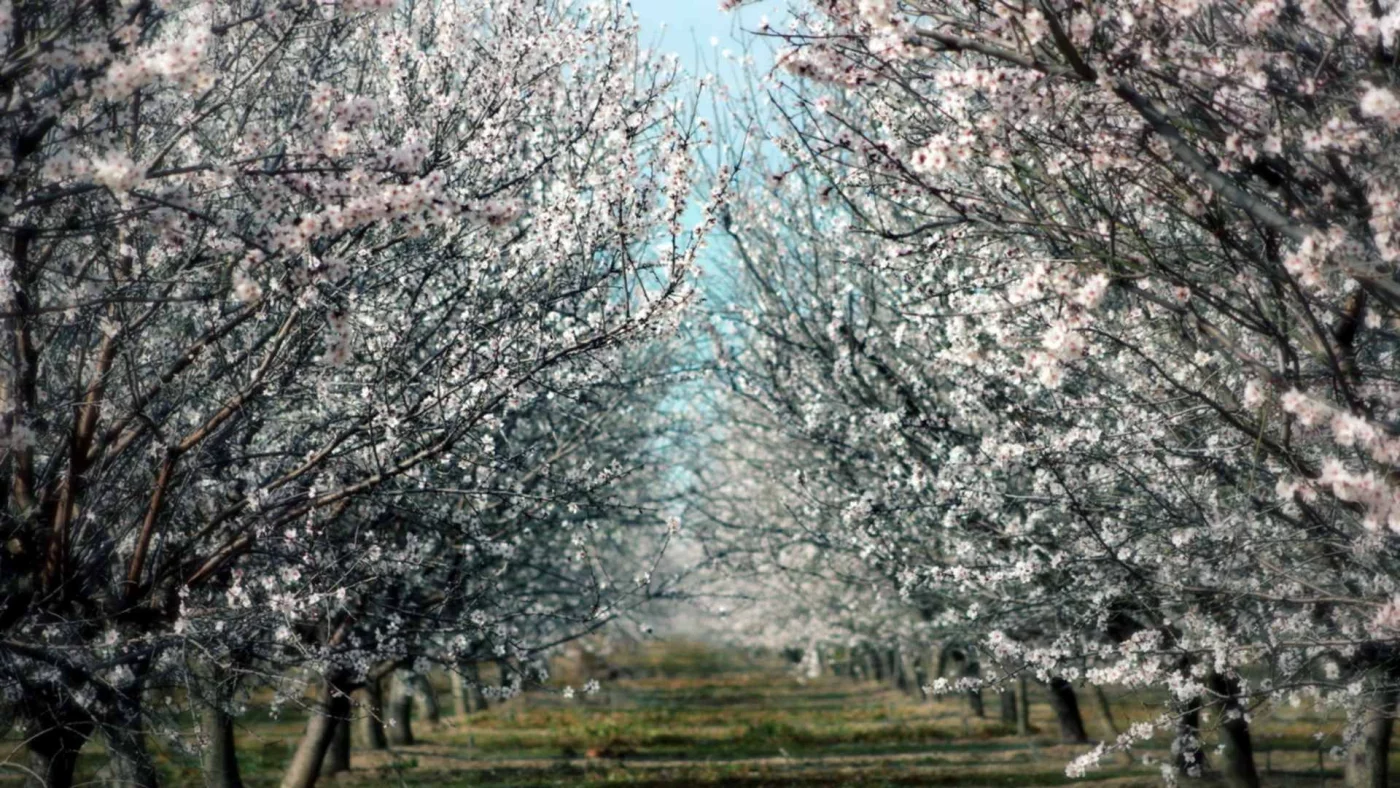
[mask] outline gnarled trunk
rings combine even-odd
[[[24,784],[25,788],[72,788],[79,751],[90,734],[91,726],[84,723],[56,724],[30,737],[27,742],[29,773]]]
[[[351,770],[351,721],[348,717],[337,721],[331,745],[327,752],[322,768],[322,774],[331,775]]]
[[[408,683],[408,677],[397,671],[390,683],[389,701],[387,715],[387,724],[390,744],[405,746],[414,744],[411,721],[414,693]]]
[[[1384,788],[1388,785],[1389,747],[1397,706],[1397,691],[1388,687],[1375,690],[1363,714],[1362,727],[1362,737],[1347,750],[1345,761],[1345,785],[1349,788]]]
[[[1255,764],[1250,731],[1239,697],[1239,682],[1218,673],[1211,673],[1210,684],[1212,691],[1221,696],[1222,738],[1225,779],[1232,788],[1258,788],[1261,783]]]
[[[203,709],[201,727],[209,740],[202,754],[204,777],[207,788],[243,788],[236,755],[234,719],[222,706],[210,705]]]
[[[360,708],[358,712],[361,725],[361,735],[365,748],[372,750],[388,750],[389,743],[384,729],[383,720],[385,708],[382,678],[371,675],[362,691]]]
[[[1083,743],[1089,741],[1074,690],[1071,684],[1062,677],[1052,677],[1047,687],[1050,703],[1058,721],[1061,740],[1067,743]]]
[[[115,712],[111,717],[103,722],[102,729],[107,742],[109,780],[113,788],[157,788],[159,780],[153,760],[147,747],[141,706],[142,686],[139,680],[118,694]]]
[[[320,776],[322,764],[334,738],[336,727],[340,722],[348,719],[350,714],[350,699],[347,693],[341,690],[338,681],[328,678],[323,686],[321,699],[311,718],[290,764],[281,783],[281,788],[312,788]]]
[[[203,699],[204,704],[200,712],[200,729],[207,742],[201,754],[201,760],[206,788],[242,788],[242,780],[237,759],[234,720],[228,705],[236,691],[236,674],[215,663],[206,664],[202,683],[207,689],[207,697]]]

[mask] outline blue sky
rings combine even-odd
[[[730,13],[720,12],[717,0],[631,0],[631,6],[641,22],[643,41],[649,44],[655,43],[661,51],[675,52],[691,73],[703,73],[708,70],[698,62],[697,54],[713,64],[719,51],[727,48],[736,52],[741,51],[743,30],[756,28],[759,17],[765,13],[776,18],[777,3],[771,0]],[[715,48],[710,45],[712,37],[720,42]]]

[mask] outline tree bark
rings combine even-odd
[[[1197,697],[1189,700],[1179,709],[1176,736],[1172,744],[1172,752],[1175,757],[1178,772],[1187,777],[1202,777],[1205,771],[1206,761],[1200,734],[1200,724],[1201,700]]]
[[[385,708],[382,678],[371,675],[362,691],[361,698],[361,707],[359,711],[363,743],[366,748],[372,750],[387,750],[389,743],[384,729],[383,720]]]
[[[979,718],[985,718],[985,708],[982,690],[979,686],[967,689],[969,706],[973,715]],[[962,670],[962,677],[975,679],[980,678],[980,664],[973,656],[971,652],[965,652],[965,658]]]
[[[498,670],[499,678],[498,685],[501,692],[498,698],[498,704],[506,702],[509,697],[506,691],[510,681],[510,664],[505,660],[497,660],[496,665]]]
[[[234,718],[229,705],[237,688],[237,673],[211,660],[203,666],[201,683],[207,690],[200,713],[200,728],[207,742],[201,754],[201,760],[206,788],[243,788],[237,757]]]
[[[901,650],[896,645],[888,650],[889,665],[893,688],[906,693],[910,691],[908,676],[906,672]]]
[[[921,698],[927,699],[928,693],[924,690],[930,683],[926,661],[926,655],[921,654],[914,657],[912,667],[915,682],[918,693]]]
[[[1061,739],[1065,743],[1085,743],[1088,739],[1074,689],[1070,683],[1061,677],[1052,677],[1048,686],[1048,692],[1050,703],[1058,721]]]
[[[90,726],[83,724],[60,724],[51,727],[31,737],[27,743],[30,774],[26,777],[25,788],[73,788],[78,755],[91,730]]]
[[[411,673],[409,679],[409,685],[414,690],[415,699],[421,702],[421,716],[427,723],[435,725],[441,722],[441,711],[436,692],[427,675],[418,673]]]
[[[466,667],[464,676],[467,680],[467,688],[468,708],[472,713],[487,709],[487,703],[481,692],[481,680],[479,667],[474,663]]]
[[[1388,785],[1389,747],[1397,706],[1397,691],[1392,688],[1382,688],[1373,692],[1371,701],[1364,712],[1361,739],[1353,744],[1346,753],[1344,769],[1346,788],[1384,788]]]
[[[1000,697],[1000,715],[1002,723],[1009,726],[1017,724],[1018,716],[1018,706],[1016,694],[1014,688],[1006,687],[999,693]]]
[[[872,678],[878,682],[883,682],[885,678],[883,662],[880,658],[878,651],[873,646],[867,648],[866,652],[867,656],[867,661],[870,667]]]
[[[464,680],[459,669],[449,671],[454,708],[454,714],[459,717],[468,715],[473,711]]]
[[[336,720],[334,734],[323,764],[322,773],[328,776],[339,773],[349,771],[351,767],[351,721],[348,714],[346,718]]]
[[[141,685],[139,681],[132,686],[119,693],[114,716],[103,724],[103,732],[106,739],[109,761],[108,765],[111,785],[115,788],[158,788],[159,778],[152,758],[147,748],[141,704]]]
[[[1030,703],[1028,691],[1028,682],[1023,672],[1018,679],[1018,693],[1020,702],[1017,711],[1017,734],[1023,736],[1029,735],[1030,729]]]
[[[210,739],[202,754],[203,771],[207,788],[243,788],[236,753],[234,719],[221,705],[209,704],[202,712],[203,733]]]
[[[414,694],[402,672],[396,672],[390,684],[389,700],[387,713],[389,742],[397,746],[406,746],[414,744],[414,738],[411,726],[411,720]]]
[[[332,743],[337,725],[350,716],[350,697],[340,689],[336,680],[328,678],[323,687],[321,700],[309,721],[305,732],[281,783],[281,788],[312,788],[320,776],[322,764]]]
[[[1251,736],[1248,723],[1244,716],[1244,709],[1239,700],[1239,682],[1213,671],[1210,678],[1210,688],[1222,698],[1221,704],[1224,769],[1227,784],[1233,788],[1259,788],[1260,781],[1255,763]]]

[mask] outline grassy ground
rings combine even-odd
[[[569,786],[575,788],[617,785],[677,788],[681,786],[1050,786],[1081,782],[1097,786],[1145,786],[1162,784],[1154,761],[1165,755],[1165,741],[1116,759],[1080,781],[1064,777],[1064,764],[1087,748],[1059,745],[1049,707],[1032,693],[1032,737],[1020,737],[996,720],[971,717],[963,700],[922,701],[875,683],[836,678],[800,682],[777,663],[668,647],[632,654],[631,677],[609,681],[598,695],[567,700],[557,693],[535,692],[464,718],[448,717],[440,726],[417,725],[418,744],[385,752],[354,751],[352,772],[324,781],[331,786]],[[1257,761],[1268,786],[1341,786],[1335,761],[1318,761],[1317,719],[1308,714],[1279,712],[1260,716],[1256,728]],[[254,712],[239,733],[240,761],[248,788],[275,787],[304,722],[294,714],[275,721]],[[169,786],[199,786],[203,782],[192,758],[161,752],[158,756]],[[1142,698],[1118,696],[1112,712],[1118,725],[1155,716],[1162,708]],[[1081,698],[1087,724],[1093,736],[1110,733],[1088,697]],[[103,759],[96,743],[85,753],[80,780],[89,779]],[[995,714],[995,697],[988,693],[988,712]]]

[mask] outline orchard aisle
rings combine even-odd
[[[354,750],[351,772],[336,776],[333,785],[465,786],[623,785],[844,786],[1035,786],[1077,784],[1100,786],[1160,786],[1157,762],[1166,752],[1166,741],[1154,741],[1130,768],[1121,759],[1079,781],[1066,778],[1063,765],[1088,747],[1059,745],[1051,708],[1032,691],[1032,737],[1019,737],[997,718],[995,699],[987,697],[988,718],[974,718],[962,697],[928,702],[877,682],[830,675],[814,680],[798,680],[787,663],[657,648],[623,663],[622,677],[606,682],[596,695],[567,699],[559,692],[532,692],[464,718],[445,717],[438,727],[415,722],[417,744],[382,752]],[[1316,749],[1309,736],[1317,719],[1293,727],[1276,718],[1261,722],[1259,763],[1269,785],[1320,785]],[[273,725],[252,725],[240,739],[250,788],[273,784],[300,730],[301,721],[289,720]],[[1119,725],[1159,713],[1144,697],[1115,696],[1114,715]],[[1107,731],[1094,709],[1083,710],[1091,736]],[[1325,764],[1332,785],[1340,785],[1336,762]],[[1217,782],[1203,779],[1191,785],[1212,787]],[[191,765],[187,779],[200,779]]]

